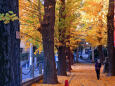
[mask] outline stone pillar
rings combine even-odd
[[[33,48],[32,43],[30,43],[30,47],[29,60],[29,68],[33,63]]]
[[[34,61],[33,56],[33,46],[31,42],[30,45],[30,49],[29,62],[30,72],[30,76],[33,77],[34,77],[34,68],[33,59]]]
[[[36,69],[37,67],[37,57],[35,57],[34,60],[34,65]]]

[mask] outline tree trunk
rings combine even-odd
[[[108,34],[108,56],[110,60],[109,71],[110,76],[111,75],[115,75],[115,59],[114,52],[115,54],[114,47],[114,2],[113,4],[114,0],[109,0],[109,6],[107,18],[107,22]]]
[[[20,40],[18,39],[16,39],[16,31],[19,31],[19,22],[20,21],[16,20],[12,22],[11,22],[8,24],[4,24],[2,20],[0,23],[0,86],[20,86],[21,81],[20,78]],[[18,17],[19,15],[18,0],[0,0],[0,13],[5,13],[9,11],[13,11]]]
[[[68,57],[69,61],[68,67],[70,71],[71,70],[73,69],[71,67],[72,61],[71,62],[72,58],[70,47],[66,47],[66,56]],[[67,59],[67,58],[66,57],[66,59]]]
[[[54,0],[44,0],[44,12],[45,10],[44,18],[42,24],[42,32],[43,46],[45,58],[44,61],[44,71],[43,82],[49,84],[54,84],[59,82],[57,80],[56,67],[54,55],[54,33],[55,17],[55,5],[56,1]]]
[[[60,0],[61,2],[60,8],[59,11],[59,21],[61,24],[60,23],[58,30],[59,28],[59,41],[62,45],[59,46],[58,53],[59,53],[58,56],[58,63],[59,61],[58,66],[58,75],[65,76],[67,75],[66,70],[66,47],[65,38],[66,40],[65,34],[66,31],[65,28],[64,24],[65,26],[65,21],[62,20],[65,20],[65,15],[63,14],[65,10],[65,0]],[[62,26],[63,23],[63,28]]]
[[[39,21],[41,25],[42,20],[41,17],[42,19],[41,14],[41,3],[40,5],[41,1],[39,0],[38,1],[38,5],[39,17]]]
[[[73,53],[70,49],[70,61],[71,65],[73,65],[73,61],[74,55],[73,57]]]
[[[60,46],[58,49],[58,75],[65,76],[67,76],[66,69],[66,47],[64,46]]]

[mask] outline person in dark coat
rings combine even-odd
[[[100,59],[98,59],[95,64],[95,69],[98,81],[100,78],[100,72],[101,64]]]

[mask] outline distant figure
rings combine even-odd
[[[100,72],[101,64],[100,59],[98,59],[95,64],[95,69],[97,76],[98,81],[100,78]]]
[[[84,57],[80,56],[81,59]]]

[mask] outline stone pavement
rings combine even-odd
[[[68,73],[68,76],[58,76],[58,78],[59,84],[54,84],[56,85],[51,84],[47,85],[49,84],[44,84],[36,83],[31,86],[65,86],[64,83],[65,85],[65,80],[68,80],[69,82],[69,86],[115,86],[115,76],[111,77],[104,76],[106,75],[102,73],[103,66],[101,69],[101,76],[100,80],[97,80],[95,71],[94,64],[74,64],[72,67],[73,71],[72,69],[71,73],[72,74]]]

